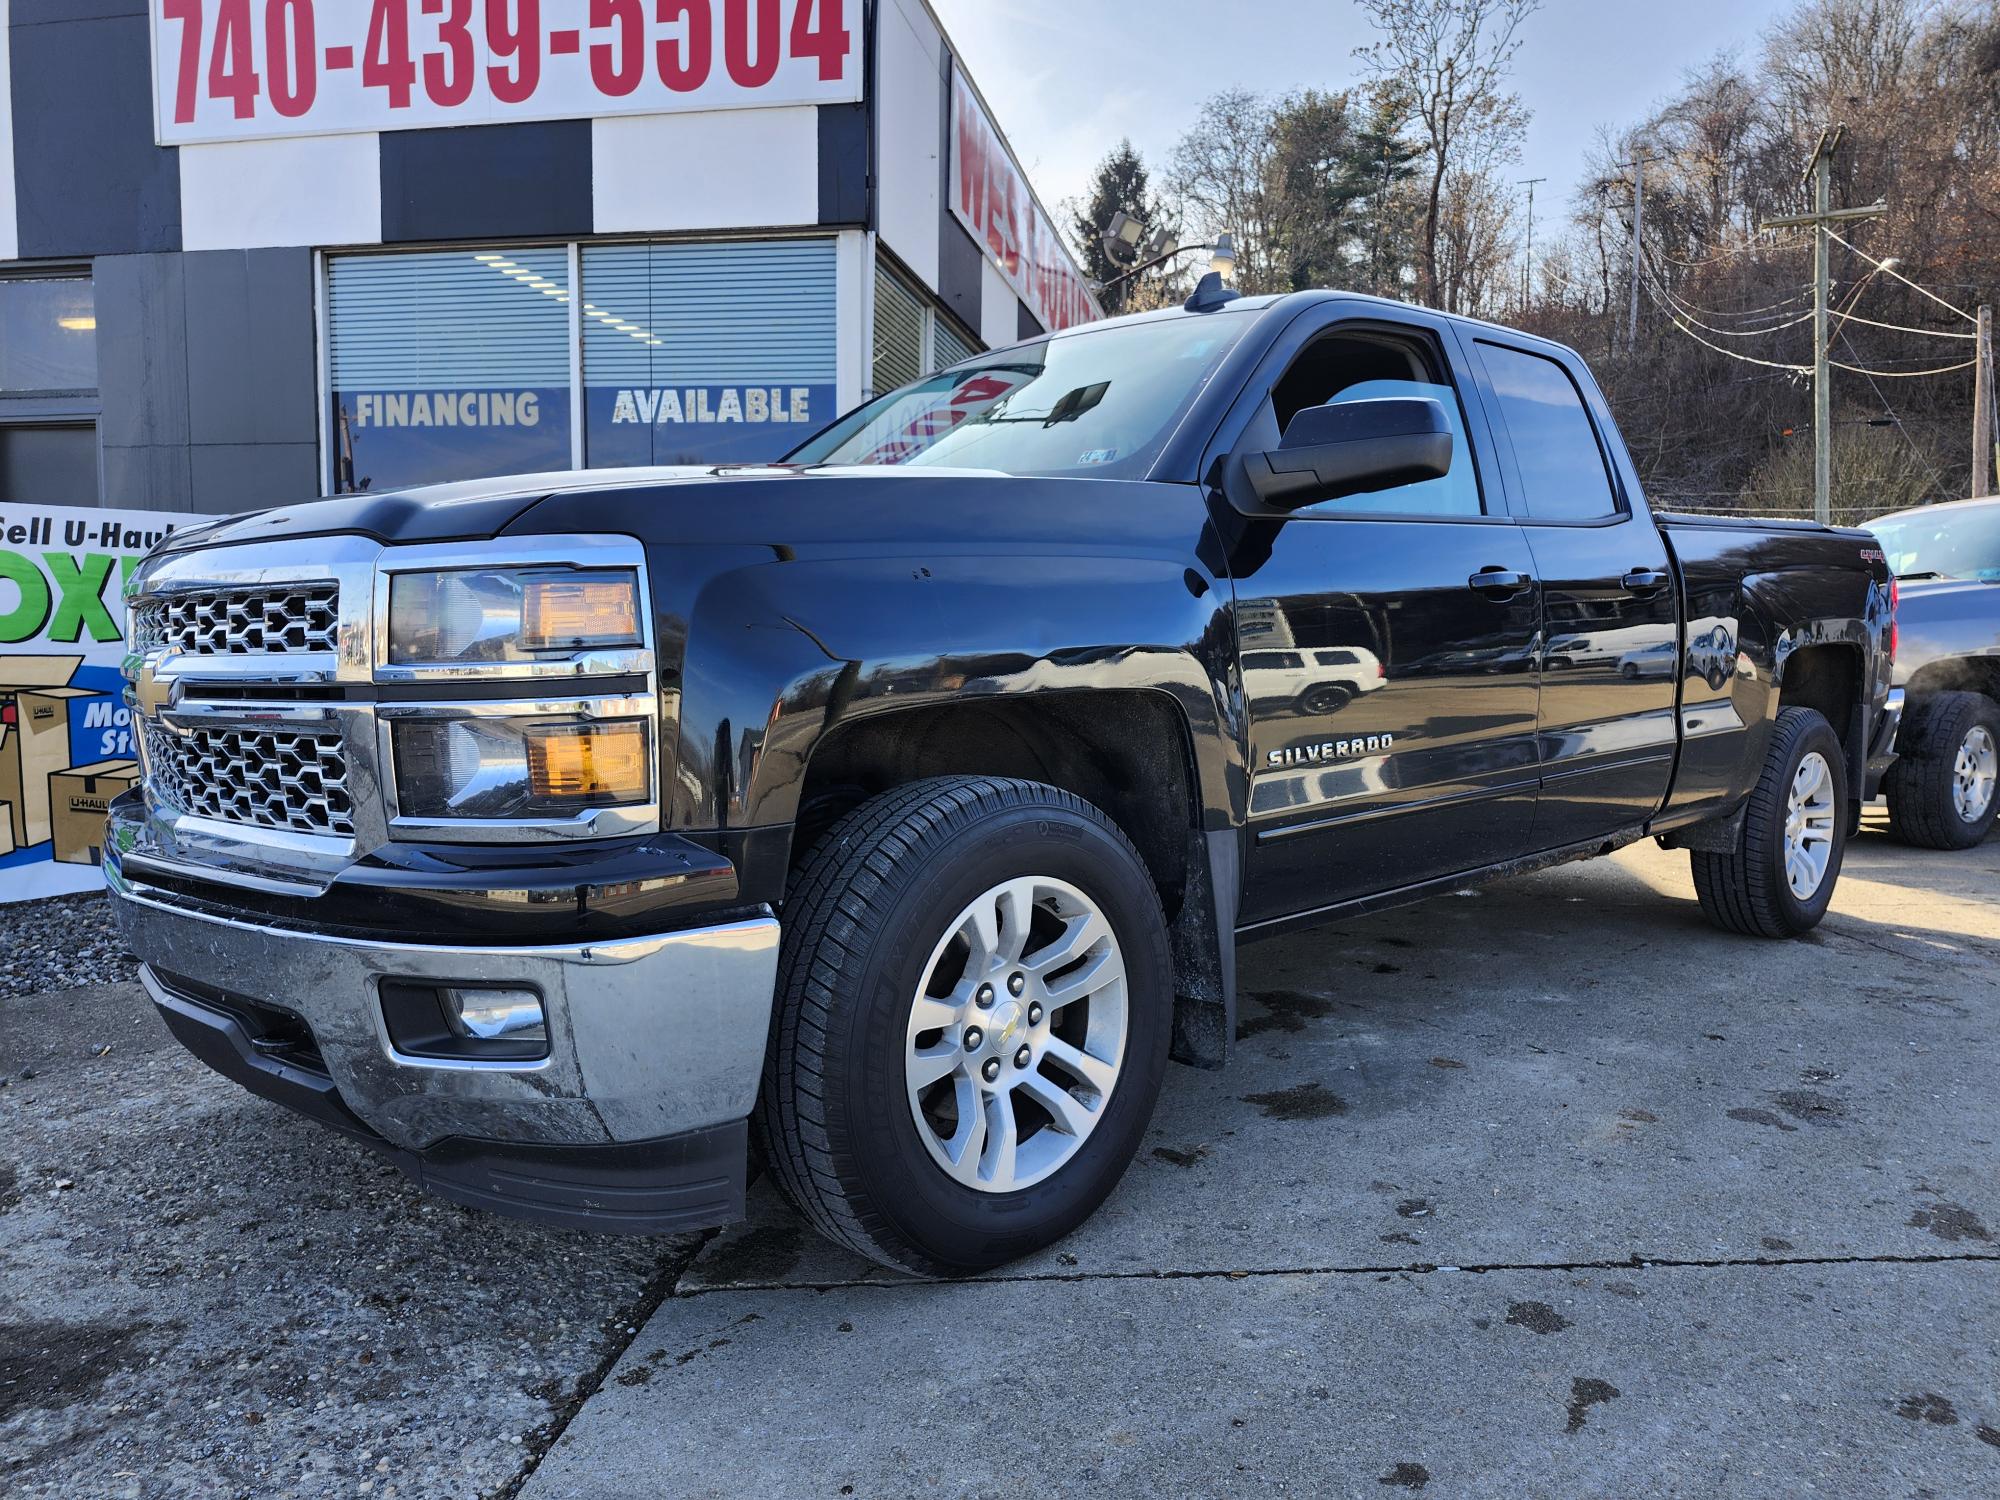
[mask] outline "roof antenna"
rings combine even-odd
[[[1212,249],[1210,269],[1201,279],[1192,295],[1185,304],[1186,310],[1198,313],[1212,311],[1238,299],[1242,293],[1225,284],[1235,273],[1236,259],[1232,236],[1228,232],[1219,235]]]

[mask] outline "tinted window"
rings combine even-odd
[[[1312,508],[1312,512],[1334,515],[1375,513],[1459,517],[1483,513],[1475,465],[1456,391],[1437,377],[1432,356],[1413,342],[1373,332],[1334,335],[1318,339],[1304,350],[1271,392],[1271,415],[1282,433],[1301,410],[1321,405],[1390,398],[1422,398],[1436,401],[1444,411],[1453,436],[1452,468],[1446,477],[1350,496]]]
[[[1620,513],[1592,424],[1576,386],[1562,366],[1547,358],[1500,345],[1481,343],[1484,360],[1514,452],[1528,515],[1538,520],[1590,521]]]

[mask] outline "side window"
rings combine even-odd
[[[1382,491],[1345,497],[1308,510],[1307,515],[1391,514],[1460,517],[1481,515],[1484,509],[1460,400],[1427,350],[1388,334],[1335,334],[1310,344],[1272,390],[1272,415],[1280,435],[1299,411],[1314,406],[1395,397],[1428,397],[1443,407],[1453,435],[1453,464],[1448,475]]]
[[[1536,520],[1580,522],[1601,520],[1623,512],[1611,485],[1604,457],[1583,401],[1569,373],[1553,359],[1482,340],[1480,348],[1515,457],[1528,516]]]

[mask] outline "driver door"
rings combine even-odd
[[[1409,321],[1376,316],[1324,326],[1281,359],[1237,446],[1243,452],[1275,447],[1291,417],[1307,406],[1400,394],[1438,399],[1453,427],[1454,463],[1446,477],[1315,505],[1280,519],[1239,522],[1230,556],[1250,767],[1243,924],[1250,926],[1472,870],[1529,848],[1536,805],[1539,593],[1526,534],[1509,515],[1483,442],[1484,420],[1475,390],[1454,369],[1455,340],[1448,326],[1412,314]]]

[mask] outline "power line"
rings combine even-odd
[[[1854,246],[1838,234],[1829,229],[1827,235],[1876,268],[1909,286],[1931,300],[1976,326],[1977,318],[1898,271],[1890,261],[1879,260]]]
[[[1978,337],[1977,333],[1960,333],[1947,330],[1928,329],[1882,322],[1862,317],[1857,314],[1836,312],[1833,316],[1839,323],[1851,322],[1886,330],[1919,335],[1976,341]]]

